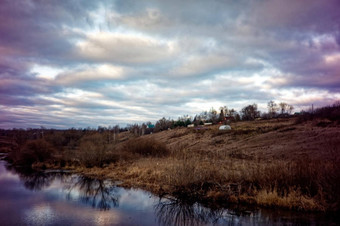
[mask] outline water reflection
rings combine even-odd
[[[35,171],[29,168],[21,167],[14,167],[11,165],[6,165],[7,170],[16,174],[19,176],[20,180],[28,190],[37,191],[43,190],[51,185],[53,181],[57,179],[57,178],[61,178],[66,175],[65,173],[61,172],[58,173],[54,172],[48,173],[39,171]]]
[[[208,208],[196,203],[193,204],[184,202],[177,199],[168,198],[164,199],[161,198],[159,202],[155,207],[155,211],[159,225],[320,225],[336,225],[335,222],[339,223],[339,217],[335,214],[313,213],[295,212],[286,210],[264,209],[253,209],[248,206],[234,206],[231,208],[214,209]]]
[[[195,203],[187,203],[177,199],[173,199],[168,197],[169,198],[163,199],[161,198],[159,202],[155,207],[155,211],[158,219],[159,224],[166,225],[219,225],[234,225],[240,223],[240,217],[244,217],[250,219],[254,215],[255,211],[246,211],[239,209],[238,211],[225,209],[213,209],[207,208],[199,204]]]
[[[76,175],[60,171],[52,171],[39,172],[21,168],[16,168],[6,165],[0,160],[0,218],[7,218],[5,223],[13,225],[31,224],[38,225],[56,224],[61,225],[74,225],[83,223],[89,225],[95,225],[99,222],[107,224],[146,225],[257,225],[304,225],[317,224],[326,225],[339,223],[339,217],[330,215],[265,209],[249,209],[249,206],[234,206],[230,208],[218,209],[208,208],[196,203],[192,203],[170,197],[163,197],[159,198],[141,190],[126,189],[118,187],[112,181],[92,178]]]
[[[97,208],[101,210],[108,210],[119,205],[119,197],[116,193],[116,186],[114,183],[107,180],[96,179],[82,176],[75,176],[77,177],[72,177],[65,187],[68,190],[67,197],[70,201],[71,200],[77,199],[86,204],[90,204],[93,208]]]
[[[54,186],[60,186],[60,188],[66,191],[66,199],[70,200],[79,201],[85,204],[91,205],[93,208],[97,208],[101,210],[108,210],[119,205],[119,197],[116,193],[116,186],[112,181],[91,178],[83,176],[74,175],[60,171],[49,172],[35,171],[31,169],[25,168],[19,168],[8,165],[6,167],[7,170],[17,174],[24,186],[27,190],[38,191],[43,190],[49,188],[53,182],[58,181],[61,183]]]

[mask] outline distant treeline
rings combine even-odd
[[[179,127],[186,127],[191,124],[195,126],[204,125],[204,123],[219,124],[225,124],[238,121],[249,121],[259,119],[267,119],[287,117],[298,116],[298,122],[302,122],[307,120],[311,120],[315,118],[322,118],[334,121],[339,120],[340,116],[340,101],[336,102],[332,105],[314,109],[311,108],[306,111],[297,112],[293,114],[294,107],[291,105],[284,102],[276,103],[270,100],[267,104],[268,112],[259,112],[257,104],[248,105],[242,108],[240,112],[232,108],[230,109],[226,106],[220,107],[218,112],[216,109],[212,108],[208,111],[204,111],[194,116],[184,115],[180,117],[176,120],[163,117],[155,123],[150,122],[130,124],[122,128],[118,125],[106,127],[100,126],[97,128],[86,127],[88,128],[72,128],[64,130],[66,134],[62,140],[58,141],[64,145],[69,142],[69,140],[73,140],[80,134],[90,133],[96,131],[102,133],[111,133],[116,134],[125,131],[129,131],[137,135],[143,135]],[[47,129],[42,127],[38,129],[18,129],[6,130],[0,129],[0,135],[7,136],[13,134],[16,136],[19,144],[28,139],[37,139],[42,137],[44,133],[53,133],[59,130],[55,129]]]
[[[155,125],[148,123],[132,125],[122,128],[118,126],[80,129],[73,128],[65,130],[47,129],[43,127],[36,129],[22,129],[0,130],[0,152],[8,152],[7,160],[15,166],[24,166],[42,169],[46,168],[69,169],[115,166],[109,170],[115,171],[117,167],[122,167],[117,172],[123,175],[127,169],[131,169],[130,174],[126,174],[126,179],[133,177],[137,178],[143,176],[141,183],[168,188],[167,192],[173,196],[195,201],[200,200],[228,200],[228,202],[258,204],[271,207],[279,206],[290,209],[339,211],[340,207],[339,184],[339,159],[336,154],[339,147],[338,143],[329,143],[325,148],[324,156],[330,156],[327,161],[302,157],[297,160],[281,158],[268,161],[261,160],[261,152],[249,159],[245,158],[243,150],[224,152],[209,150],[188,150],[180,144],[170,148],[165,143],[150,136],[139,137],[144,133],[157,132],[165,129],[194,124],[199,125],[206,122],[217,123],[224,121],[253,120],[260,116],[265,116],[257,111],[257,105],[253,104],[243,108],[241,112],[237,113],[224,107],[218,113],[212,109],[208,112],[204,112],[193,119],[185,115],[177,120],[159,119]],[[307,120],[322,119],[315,122],[327,125],[335,125],[340,123],[340,102],[333,105],[305,112],[297,116],[296,122],[300,123]],[[248,136],[247,130],[229,131],[233,133],[215,133],[221,131],[188,129],[180,136],[191,133],[200,138],[204,133],[217,143],[216,136],[229,136],[241,140]],[[267,118],[286,117],[289,112],[279,110],[267,113]],[[271,131],[277,130],[276,119],[263,123],[272,125]],[[294,131],[295,127],[286,127],[284,131]],[[178,136],[175,132],[173,136]]]

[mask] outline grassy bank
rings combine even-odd
[[[16,164],[28,164],[34,167],[47,168],[67,168],[91,176],[109,178],[123,182],[122,186],[143,188],[161,195],[170,195],[191,202],[197,201],[211,205],[226,205],[230,203],[240,203],[309,211],[340,211],[340,161],[339,157],[340,137],[339,123],[323,119],[315,119],[298,123],[293,119],[276,119],[250,122],[239,122],[231,124],[233,131],[219,131],[216,125],[203,130],[184,128],[180,128],[140,137],[136,137],[128,132],[113,135],[108,132],[82,131],[55,131],[51,133],[46,133],[39,139],[27,140],[11,149],[9,160]]]

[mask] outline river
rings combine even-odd
[[[112,181],[95,179],[60,171],[51,171],[37,172],[13,167],[1,159],[0,164],[0,225],[320,225],[337,225],[336,218],[322,214],[312,214],[278,210],[260,209],[248,209],[241,207],[230,209],[213,209],[207,208],[197,203],[190,204],[169,197],[161,198],[140,189],[128,189],[120,187]]]

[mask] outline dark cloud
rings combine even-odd
[[[14,1],[6,0],[1,2],[0,7],[0,30],[2,35],[0,37],[0,46],[10,53],[5,57],[13,57],[18,60],[26,59],[26,61],[43,62],[47,62],[61,65],[65,64],[70,60],[68,56],[72,47],[70,40],[78,37],[77,33],[68,30],[68,26],[77,27],[81,27],[86,25],[86,17],[90,11],[96,8],[94,1],[85,1],[87,2],[79,1]]]
[[[294,35],[298,33],[306,32],[306,31],[314,33],[332,33],[338,29],[340,20],[340,15],[338,9],[340,5],[339,1],[335,0],[330,0],[320,1],[316,0],[304,1],[296,1],[292,0],[286,1],[273,0],[275,1],[266,0],[262,1],[254,1],[255,5],[250,16],[248,18],[257,26],[276,31],[277,30],[283,31],[288,30],[292,33],[285,33],[285,36]]]
[[[43,1],[3,0],[0,5],[0,102],[1,110],[0,127],[32,127],[40,125],[54,127],[82,127],[154,120],[163,117],[176,117],[183,114],[195,114],[221,104],[240,109],[245,105],[255,102],[265,110],[267,100],[285,101],[302,108],[312,103],[319,105],[326,104],[340,98],[340,31],[339,0],[286,1],[274,0],[248,1],[220,0],[206,1],[160,1],[156,0],[144,1],[121,0],[113,1]]]

